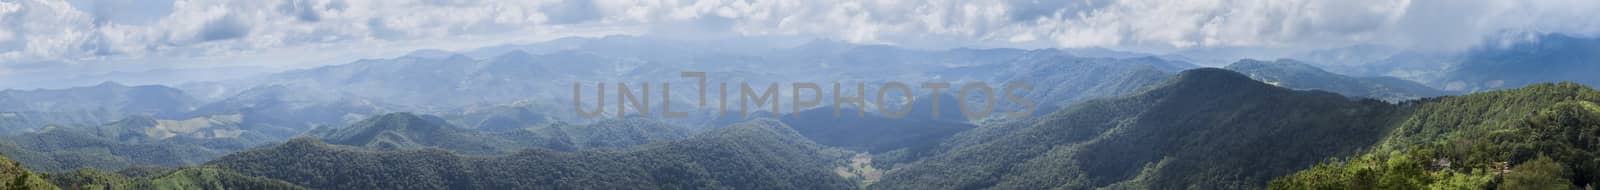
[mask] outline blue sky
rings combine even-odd
[[[0,0],[0,77],[35,72],[106,72],[132,69],[206,67],[288,67],[323,64],[330,60],[392,55],[423,48],[460,49],[511,42],[532,42],[570,36],[622,34],[687,37],[746,36],[781,36],[834,39],[852,42],[931,48],[968,47],[1096,47],[1155,52],[1204,48],[1235,47],[1309,49],[1371,44],[1407,49],[1452,51],[1495,40],[1522,40],[1529,34],[1550,33],[1589,36],[1600,32],[1600,19],[1593,19],[1594,10],[1600,10],[1600,0],[1567,0],[1479,1],[1475,0],[1091,0],[1045,1],[1022,0],[920,1],[869,0],[607,0],[585,1],[541,0],[267,0],[228,1],[214,0]]]

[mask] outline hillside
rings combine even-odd
[[[1063,109],[1040,118],[982,127],[960,134],[944,143],[944,153],[889,172],[882,181],[871,187],[880,189],[1011,188],[1033,189],[1048,188],[1080,189],[1093,188],[1181,189],[1186,188],[1259,188],[1272,178],[1309,166],[1329,157],[1351,155],[1361,148],[1374,143],[1392,120],[1388,116],[1398,111],[1395,106],[1372,100],[1351,100],[1337,94],[1291,90],[1264,84],[1237,73],[1219,69],[1195,69],[1183,72],[1143,92],[1122,98],[1092,101]]]
[[[29,190],[50,190],[59,189],[43,179],[40,174],[34,173],[29,170],[18,163],[11,160],[0,154],[0,186],[8,189]]]
[[[656,144],[624,151],[601,151],[561,152],[542,149],[532,149],[508,156],[490,157],[463,156],[435,149],[392,151],[370,151],[325,144],[313,139],[296,139],[282,145],[238,153],[221,158],[208,164],[250,175],[279,179],[317,189],[562,189],[566,188],[635,189],[681,188],[698,189],[852,189],[855,184],[829,171],[844,156],[811,143],[777,121],[754,121],[723,128],[680,141]]]
[[[58,186],[74,189],[110,189],[114,190],[129,189],[264,189],[287,190],[307,189],[286,182],[264,178],[242,175],[238,173],[210,167],[188,167],[161,172],[148,177],[134,176],[127,176],[120,173],[109,173],[91,169],[83,169],[62,173],[55,173],[50,176],[50,181]]]
[[[1588,186],[1600,180],[1600,160],[1593,159],[1600,156],[1600,120],[1600,92],[1575,83],[1536,84],[1518,89],[1495,91],[1452,97],[1434,98],[1405,103],[1417,109],[1370,151],[1360,156],[1331,162],[1275,180],[1272,184],[1275,189],[1327,188],[1367,188],[1371,187],[1407,189],[1440,187],[1461,188],[1542,189],[1563,189]]]

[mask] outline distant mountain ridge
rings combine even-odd
[[[1390,101],[1397,101],[1447,95],[1447,93],[1413,82],[1391,77],[1350,77],[1332,73],[1302,62],[1284,59],[1273,61],[1262,61],[1250,59],[1245,59],[1234,63],[1224,68],[1245,74],[1254,79],[1275,85],[1294,89],[1315,90],[1320,90],[1343,94],[1347,96],[1380,99]]]
[[[1562,34],[1546,34],[1538,36],[1535,40],[1524,41],[1489,43],[1465,53],[1460,63],[1446,72],[1445,77],[1431,84],[1447,90],[1474,92],[1519,87],[1537,83],[1569,81],[1592,86],[1600,85],[1600,77],[1595,77],[1600,71],[1600,53],[1600,38],[1587,38],[1570,36]]]

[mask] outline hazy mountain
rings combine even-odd
[[[282,139],[286,139],[319,125],[333,125],[340,126],[350,124],[372,115],[379,114],[398,106],[390,105],[341,93],[324,91],[311,88],[299,88],[281,85],[271,85],[252,88],[225,99],[204,104],[187,115],[191,117],[237,116],[243,128]]]
[[[1121,96],[1133,93],[1167,78],[1176,72],[1197,66],[1183,62],[1165,60],[1152,57],[1142,57],[1121,59],[1077,57],[1066,53],[1044,50],[1036,50],[1016,57],[1003,63],[950,69],[944,76],[955,79],[967,79],[986,82],[995,90],[996,114],[1021,110],[1023,106],[1007,99],[1005,95],[1005,85],[1014,83],[1031,85],[1031,90],[1016,90],[1013,94],[1032,101],[1037,106],[1034,113],[1040,115],[1068,105],[1093,99]],[[973,92],[966,100],[974,105],[982,101],[979,93]],[[960,86],[956,85],[952,91],[958,91]]]
[[[94,86],[44,90],[0,90],[0,111],[15,112],[66,112],[92,110],[100,110],[130,114],[148,114],[166,117],[186,112],[196,104],[195,100],[180,90],[164,86],[127,86],[111,82],[107,82]]]
[[[961,134],[945,142],[944,153],[889,172],[874,188],[895,189],[958,188],[1063,188],[1070,189],[1103,188],[1169,189],[1182,188],[1259,188],[1273,177],[1294,171],[1331,157],[1353,154],[1357,149],[1376,142],[1396,107],[1377,101],[1348,99],[1340,95],[1322,92],[1295,91],[1265,84],[1234,72],[1218,69],[1196,69],[1183,72],[1147,90],[1127,97],[1085,102],[1039,118],[981,127]]]
[[[1288,88],[1306,90],[1322,90],[1342,94],[1347,96],[1371,98],[1395,101],[1446,95],[1446,93],[1431,88],[1421,84],[1392,77],[1352,77],[1331,73],[1309,64],[1293,60],[1262,61],[1250,59],[1244,59],[1229,65],[1226,69],[1242,73],[1254,79],[1270,84]]]
[[[175,118],[193,109],[198,102],[180,90],[164,86],[153,85],[145,86],[127,86],[111,82],[106,82],[95,86],[59,89],[19,90],[8,90],[0,91],[0,134],[14,134],[35,129],[51,124],[70,125],[75,124],[94,125],[117,120],[130,115],[151,115],[163,118]]]
[[[278,146],[238,153],[213,161],[212,165],[250,175],[256,175],[283,180],[313,188],[336,189],[430,189],[453,188],[478,189],[555,188],[682,188],[787,189],[851,189],[857,185],[829,171],[843,155],[830,152],[806,140],[791,129],[775,121],[759,121],[731,126],[683,140],[614,152],[600,151],[566,152],[532,149],[511,155],[495,157],[467,157],[432,149],[401,151],[362,151],[327,144],[311,139],[297,139]]]

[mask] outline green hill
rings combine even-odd
[[[1550,189],[1533,187],[1543,185],[1557,189],[1588,186],[1600,180],[1600,151],[1600,108],[1600,92],[1575,83],[1536,84],[1518,89],[1495,91],[1459,96],[1428,99],[1404,103],[1417,109],[1369,152],[1361,156],[1323,164],[1274,181],[1271,186],[1276,189],[1305,189],[1391,188],[1406,189],[1446,187],[1453,188]]]
[[[510,155],[493,157],[464,156],[436,149],[425,149],[390,151],[372,151],[325,144],[313,139],[296,139],[282,145],[228,155],[208,164],[249,175],[280,179],[312,188],[331,189],[557,189],[583,188],[612,189],[854,189],[855,184],[828,170],[840,164],[845,155],[839,152],[827,150],[806,140],[791,129],[775,121],[765,120],[739,124],[698,135],[684,140],[653,144],[626,150],[566,152],[535,148]]]
[[[1077,189],[1098,188],[1175,189],[1193,188],[1212,189],[1258,188],[1274,177],[1292,172],[1331,157],[1356,154],[1359,149],[1378,141],[1386,126],[1394,121],[1389,116],[1397,112],[1396,106],[1373,100],[1351,100],[1336,94],[1313,91],[1294,91],[1257,82],[1246,76],[1222,69],[1196,69],[1183,72],[1143,92],[1122,98],[1091,101],[1038,118],[982,127],[958,135],[944,143],[943,154],[891,171],[873,189],[935,189],[958,188],[1044,189],[1049,188]]]

